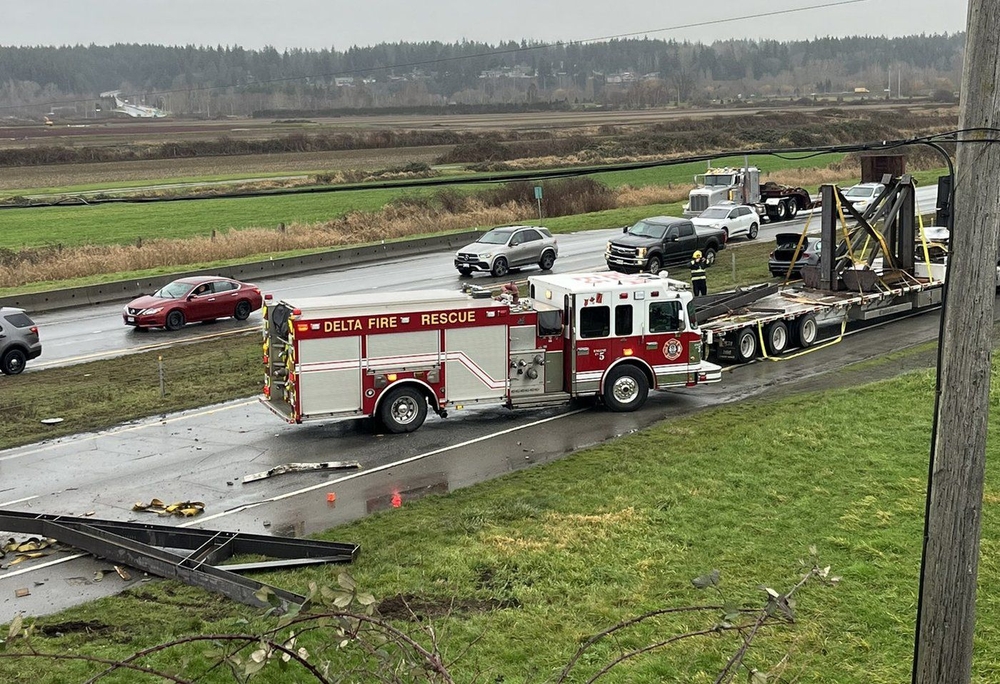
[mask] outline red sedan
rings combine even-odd
[[[261,308],[263,299],[261,292],[257,286],[218,276],[199,276],[178,279],[165,286],[153,294],[140,297],[128,303],[123,310],[124,324],[140,329],[150,327],[163,327],[169,330],[177,330],[189,322],[209,321],[220,318],[231,317],[241,321],[247,319],[252,312]]]

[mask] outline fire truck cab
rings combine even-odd
[[[261,400],[273,411],[293,424],[316,419],[364,416],[376,417],[390,433],[416,431],[431,409],[443,416],[468,404],[499,403],[512,408],[547,406],[586,396],[600,397],[611,411],[634,411],[644,404],[649,390],[686,387],[721,380],[721,367],[701,359],[701,337],[690,306],[692,297],[685,283],[649,274],[590,273],[533,276],[528,279],[528,297],[517,302],[510,294],[494,299],[446,290],[350,295],[268,302],[264,311],[264,353],[265,381]]]

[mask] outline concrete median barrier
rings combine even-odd
[[[84,306],[128,301],[143,294],[147,294],[180,277],[203,275],[219,275],[254,282],[271,278],[316,271],[334,270],[448,250],[455,250],[476,239],[481,234],[480,230],[348,247],[298,256],[257,261],[211,269],[180,272],[167,275],[111,282],[93,285],[0,297],[0,306],[19,307],[35,313]]]

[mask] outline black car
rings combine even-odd
[[[776,249],[770,253],[768,264],[771,275],[775,277],[784,277],[789,271],[789,266],[795,256],[796,249],[800,249],[791,272],[791,276],[800,277],[802,266],[819,266],[822,245],[820,237],[815,235],[807,235],[803,240],[800,233],[781,233],[776,235]],[[800,239],[802,243],[799,248]]]

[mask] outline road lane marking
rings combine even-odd
[[[38,498],[41,495],[33,495],[16,500],[0,503],[0,508],[13,505],[31,500]]]
[[[80,553],[46,562],[30,567],[8,572],[0,575],[0,581],[20,575],[54,566],[91,555],[86,553]]]
[[[258,399],[252,398],[233,404],[225,405],[194,413],[180,415],[172,418],[167,418],[132,426],[124,427],[90,435],[86,437],[73,439],[73,445],[96,440],[111,435],[116,435],[164,425],[210,415],[224,411],[247,406],[256,403]],[[34,449],[4,456],[0,456],[0,462],[53,450],[68,445],[64,442],[50,444]],[[70,435],[66,437],[74,437]]]
[[[424,459],[436,455],[502,436],[581,413],[590,409],[585,407],[561,414],[475,438],[469,440],[373,468],[355,473],[259,501],[242,505],[232,509],[177,525],[179,527],[188,527],[239,512],[262,505],[275,502],[386,470]]]

